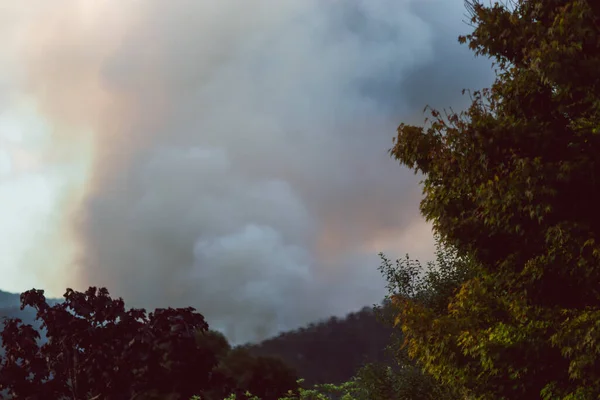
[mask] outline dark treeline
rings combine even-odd
[[[347,381],[353,377],[362,365],[373,363],[378,363],[393,366],[393,359],[386,348],[390,343],[392,328],[380,322],[372,308],[366,307],[360,311],[350,314],[343,318],[332,317],[328,320],[317,323],[292,331],[282,333],[275,337],[254,345],[246,346],[252,354],[279,357],[296,370],[308,385],[331,383],[338,384]]]

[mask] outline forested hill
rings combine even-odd
[[[349,314],[343,319],[332,317],[328,320],[317,323],[292,331],[282,333],[275,337],[255,345],[244,346],[254,355],[281,357],[290,366],[296,369],[298,373],[308,384],[323,383],[340,383],[349,380],[364,363],[391,363],[391,359],[385,350],[390,340],[391,328],[385,326],[377,320],[371,308],[365,307],[361,311]]]
[[[6,292],[0,290],[0,308],[8,307],[13,306],[19,306],[20,302],[20,295],[18,294]]]

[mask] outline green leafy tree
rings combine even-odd
[[[4,352],[0,366],[0,388],[15,398],[40,399],[115,399],[186,398],[205,389],[210,382],[211,371],[218,361],[211,348],[197,346],[195,332],[204,332],[209,328],[203,317],[192,308],[176,309],[158,309],[147,315],[144,309],[126,310],[122,299],[112,299],[107,290],[90,287],[86,292],[66,291],[63,302],[49,306],[41,290],[31,290],[21,294],[21,308],[34,307],[45,331],[46,342],[42,344],[39,331],[17,319],[6,319],[1,335]]]
[[[313,388],[307,389],[300,387],[305,383],[302,378],[297,381],[298,390],[290,390],[280,397],[277,397],[276,400],[372,400],[364,390],[358,387],[357,382],[353,380],[336,385],[334,384],[316,384]],[[249,391],[241,395],[233,393],[221,400],[237,400],[241,399],[254,400],[265,400],[265,398],[255,395]],[[189,400],[206,400],[201,396],[194,396]]]
[[[397,299],[407,299],[413,304],[422,307],[435,316],[440,317],[448,314],[448,306],[456,291],[476,272],[471,261],[465,257],[459,257],[457,252],[444,246],[437,237],[436,244],[436,260],[423,265],[417,260],[411,260],[408,255],[394,263],[381,254],[382,262],[380,270],[387,282],[388,294],[382,306],[375,306],[376,314],[381,322],[391,326],[396,325],[397,315],[406,309],[399,308]],[[464,399],[464,392],[460,386],[439,381],[430,373],[423,370],[422,365],[411,358],[410,347],[406,346],[404,333],[397,327],[392,333],[390,343],[387,348],[393,355],[396,363],[395,367],[379,364],[368,364],[359,371],[356,378],[360,386],[366,389],[371,399],[405,399],[418,400],[422,399],[451,400]]]
[[[424,175],[421,210],[444,244],[472,262],[475,275],[463,283],[443,314],[407,295],[394,297],[399,309],[398,318],[410,356],[419,361],[425,370],[447,384],[463,386],[479,399],[596,399],[600,392],[600,261],[599,164],[600,142],[600,6],[593,0],[532,0],[488,5],[475,1],[467,3],[474,32],[458,39],[479,54],[493,58],[498,68],[496,80],[490,89],[474,93],[471,108],[459,114],[431,110],[432,120],[425,128],[401,124],[391,154],[401,163]]]

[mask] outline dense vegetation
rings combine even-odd
[[[600,146],[600,51],[598,10],[588,1],[517,1],[506,6],[471,3],[472,22],[477,26],[472,34],[461,39],[478,53],[493,57],[498,65],[497,79],[490,89],[475,93],[472,106],[461,114],[432,112],[433,121],[427,128],[401,125],[392,155],[403,164],[424,174],[424,197],[420,209],[445,244],[452,247],[474,273],[460,288],[441,314],[405,295],[394,298],[399,309],[398,321],[405,333],[409,352],[430,373],[448,385],[456,385],[479,399],[555,398],[590,399],[600,395],[600,220],[598,211],[600,163],[596,163]]]
[[[343,319],[334,319],[284,334],[257,345],[232,348],[222,334],[210,330],[203,318],[192,309],[158,309],[148,315],[141,309],[126,310],[121,299],[112,299],[105,289],[91,288],[84,293],[67,290],[64,301],[47,304],[42,291],[32,290],[21,294],[22,307],[34,307],[45,333],[45,341],[40,340],[40,332],[17,319],[7,319],[1,336],[6,352],[1,364],[0,389],[8,390],[13,398],[102,399],[186,399],[195,394],[206,400],[221,399],[231,396],[241,399],[250,397],[249,392],[261,399],[322,399],[337,398],[375,400],[410,398],[427,399],[455,399],[455,393],[424,374],[391,339],[400,340],[399,332],[392,329],[393,308],[389,300],[374,310],[364,309]],[[453,276],[442,268],[432,268],[425,277],[424,289],[432,299],[445,295],[448,284],[438,285],[443,281],[452,284]],[[382,270],[390,279],[390,293],[395,293],[415,263],[400,263],[395,266],[383,266]],[[298,382],[298,375],[292,366],[314,380]],[[293,364],[299,354],[305,357],[301,363]],[[384,351],[387,343],[395,351],[388,354]]]
[[[298,372],[307,385],[322,384],[340,384],[351,379],[359,368],[366,364],[372,363],[392,365],[392,360],[385,348],[389,343],[392,327],[381,323],[371,308],[365,308],[358,312],[349,314],[344,318],[333,317],[328,320],[289,332],[284,332],[275,337],[258,344],[246,347],[252,354],[279,357]]]
[[[243,349],[231,349],[223,336],[209,330],[204,318],[191,308],[179,309],[158,309],[148,315],[141,309],[125,309],[122,299],[112,299],[106,289],[91,288],[83,293],[67,289],[64,302],[49,306],[41,290],[31,290],[21,295],[22,307],[30,306],[35,309],[45,331],[46,341],[42,344],[39,331],[17,319],[7,319],[1,336],[5,353],[2,358],[0,378],[0,390],[7,390],[13,398],[40,399],[152,399],[186,399],[200,392],[205,399],[221,399],[231,393],[244,393],[248,390],[265,399],[276,399],[297,385],[295,372],[278,359],[265,357],[253,357]]]
[[[22,306],[33,306],[49,341],[40,344],[38,330],[13,318],[6,321],[2,336],[5,353],[1,362],[0,387],[18,398],[112,399],[189,398],[194,395],[203,399],[242,398],[255,395],[262,399],[324,399],[330,396],[348,399],[551,399],[588,400],[600,398],[600,220],[599,205],[600,146],[600,2],[593,0],[517,0],[502,4],[486,5],[477,1],[466,2],[474,31],[460,40],[477,53],[495,59],[498,74],[492,87],[472,94],[472,105],[464,113],[430,111],[432,119],[423,127],[401,124],[391,155],[402,164],[423,175],[422,215],[433,224],[438,243],[436,262],[423,266],[407,257],[394,263],[383,256],[381,270],[388,282],[389,297],[374,313],[390,330],[379,330],[366,310],[342,324],[334,320],[299,332],[289,333],[251,348],[232,348],[220,334],[210,331],[203,317],[192,309],[126,310],[121,299],[111,299],[105,289],[82,292],[67,291],[64,303],[48,305],[41,291],[32,290],[21,295]],[[343,381],[339,386],[298,387],[296,373],[281,360],[267,356],[277,354],[315,383]],[[379,352],[389,332],[389,359]],[[370,342],[355,338],[369,330]],[[353,372],[362,361],[368,364]]]

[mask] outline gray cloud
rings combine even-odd
[[[400,168],[386,155],[397,124],[403,120],[421,120],[424,103],[444,106],[465,104],[459,93],[463,87],[479,87],[490,83],[491,71],[488,62],[477,62],[455,40],[462,29],[462,2],[449,0],[255,1],[150,1],[126,3],[109,1],[86,14],[82,3],[59,2],[43,16],[27,17],[41,24],[23,47],[22,59],[28,66],[24,87],[35,96],[44,115],[59,126],[84,127],[92,132],[93,158],[84,198],[66,216],[79,249],[68,275],[54,280],[64,286],[104,286],[134,307],[194,306],[235,342],[258,339],[333,314],[340,314],[380,300],[385,291],[377,270],[377,251],[429,257],[432,249],[431,233],[417,214],[420,191],[412,172]],[[73,132],[55,139],[70,142]]]

